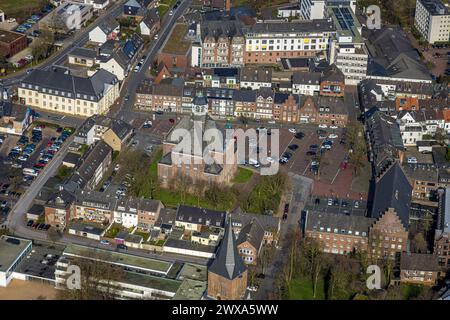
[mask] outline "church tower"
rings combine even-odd
[[[208,270],[208,297],[219,300],[236,300],[243,299],[246,292],[248,271],[246,266],[238,252],[235,236],[232,227],[231,219],[230,217],[225,228],[225,232],[217,254],[215,259]]]

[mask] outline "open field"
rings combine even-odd
[[[0,287],[0,300],[50,300],[54,300],[57,294],[57,290],[51,285],[37,282],[30,281],[12,280],[10,284],[6,288]]]
[[[20,0],[1,0],[1,8],[5,13],[6,16],[9,17],[19,18],[30,15],[34,12],[40,11],[41,8],[45,5],[46,1],[42,0],[26,0],[28,1]]]

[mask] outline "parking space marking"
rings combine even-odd
[[[338,175],[340,171],[340,169],[339,167],[334,177],[331,182],[331,184],[333,184]]]

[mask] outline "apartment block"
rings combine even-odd
[[[438,42],[448,42],[450,33],[450,9],[444,5],[442,1],[438,0],[417,0],[416,5],[414,25],[425,40],[431,44]]]

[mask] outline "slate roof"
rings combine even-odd
[[[280,218],[268,215],[255,214],[251,213],[245,213],[239,208],[232,213],[232,223],[233,227],[237,227],[241,228],[246,225],[250,223],[254,219],[258,220],[258,221],[265,231],[276,233],[280,227]]]
[[[268,68],[260,67],[243,67],[242,69],[241,67],[240,81],[243,82],[254,82],[271,83],[272,77],[272,69]]]
[[[233,93],[233,99],[234,101],[245,102],[251,102],[255,103],[256,101],[256,99],[257,91],[253,90],[235,90]]]
[[[176,221],[178,221],[187,223],[198,224],[223,228],[225,224],[226,215],[226,211],[218,211],[201,208],[187,206],[183,205],[179,205],[177,209]]]
[[[88,151],[85,157],[83,157],[81,165],[77,168],[76,173],[86,182],[90,181],[93,177],[96,171],[99,166],[109,154],[112,154],[112,148],[101,139],[93,148]]]
[[[117,77],[103,69],[98,70],[94,75],[89,78],[85,78],[74,76],[65,72],[52,70],[46,71],[39,69],[34,69],[29,75],[22,80],[21,87],[29,87],[42,93],[45,88],[46,91],[53,90],[53,94],[70,98],[82,98],[86,100],[99,101],[103,96],[106,84],[114,84],[118,82]],[[58,90],[58,94],[54,93]]]
[[[395,162],[390,168],[386,170],[378,180],[375,186],[372,209],[370,216],[373,218],[378,218],[386,212],[389,208],[393,208],[396,212],[406,230],[409,226],[409,220],[411,200],[412,188],[404,172],[398,162]]]
[[[70,207],[70,206],[74,201],[75,200],[75,196],[71,193],[63,189],[51,194],[46,203],[46,206],[60,208],[66,209]]]
[[[293,73],[293,84],[297,84],[316,85],[320,85],[321,77],[321,73],[317,72],[301,72],[297,71]]]
[[[281,92],[276,92],[274,98],[274,103],[277,104],[282,104],[292,95],[298,105],[300,102],[300,95],[296,94],[285,93]]]
[[[343,82],[345,81],[345,77],[342,71],[334,64],[331,65],[323,71],[322,80],[322,81],[339,82]]]
[[[351,215],[339,214],[328,212],[322,212],[312,211],[308,210],[307,217],[306,226],[306,230],[312,231],[323,232],[329,232],[334,233],[334,229],[338,229],[338,232],[348,234],[348,231],[352,231],[353,235],[357,231],[361,236],[363,231],[368,234],[370,226],[374,223],[376,219],[368,217],[357,215]],[[330,228],[330,231],[327,229]]]
[[[416,50],[414,49],[406,35],[400,27],[390,28],[382,28],[378,30],[369,30],[366,28],[363,29],[363,36],[367,39],[366,44],[370,57],[368,63],[368,75],[381,76],[396,78],[410,79],[431,80],[430,74]]]
[[[117,20],[109,18],[106,18],[99,26],[99,28],[107,35],[111,34],[112,30],[113,31],[120,26]]]
[[[253,219],[246,225],[240,230],[236,243],[237,246],[245,242],[249,242],[258,252],[261,247],[263,241],[264,235],[264,229],[256,219]]]
[[[93,59],[97,56],[97,52],[94,50],[86,48],[80,47],[75,47],[69,54],[70,56],[74,56],[82,58],[86,58]]]
[[[216,255],[216,257],[208,269],[208,272],[210,272],[231,280],[232,280],[240,276],[247,270],[246,266],[238,252],[235,236],[231,226],[232,226],[232,222],[230,218],[225,228],[225,232]]]
[[[434,272],[440,271],[439,263],[439,259],[437,255],[431,254],[406,253],[402,253],[400,261],[400,270],[410,270]]]

